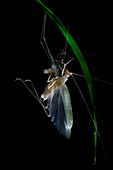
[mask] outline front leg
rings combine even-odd
[[[44,22],[43,23],[41,37],[40,42],[44,49],[52,65],[55,65],[55,63],[51,53],[47,44],[45,36],[45,30],[46,18],[46,14],[45,12],[44,18]]]

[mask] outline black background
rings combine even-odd
[[[93,125],[92,121],[80,96],[78,91],[71,78],[66,83],[69,89],[72,102],[74,122],[72,130],[71,138],[68,140],[59,134],[50,120],[45,114],[41,106],[40,105],[20,82],[15,82],[15,78],[31,79],[35,86],[39,95],[43,93],[44,89],[47,84],[47,80],[48,76],[43,74],[42,70],[51,66],[42,47],[40,44],[40,38],[43,21],[44,12],[41,6],[36,1],[15,1],[5,4],[3,15],[5,17],[4,22],[5,27],[4,40],[5,48],[3,56],[4,62],[5,76],[6,84],[5,93],[4,121],[3,130],[5,130],[4,135],[4,157],[7,158],[5,164],[15,167],[22,166],[29,167],[30,165],[38,167],[42,164],[48,168],[54,166],[54,167],[63,165],[64,166],[76,167],[78,165],[93,165],[93,154],[94,150],[93,141]],[[74,38],[83,54],[92,76],[93,77],[108,81],[113,83],[112,72],[112,41],[113,37],[112,32],[112,17],[111,4],[99,3],[95,1],[94,2],[70,1],[52,1],[43,1],[61,20],[66,27],[67,28],[70,24],[70,33]],[[113,110],[112,106],[113,86],[93,81],[94,91],[94,96],[98,126],[98,129],[105,147],[106,161],[101,147],[101,143],[98,138],[97,153],[97,165],[101,164],[102,165],[109,164],[112,160],[112,153],[113,149],[112,144],[112,116]],[[60,50],[65,47],[65,39],[62,34],[52,20],[47,15],[46,32],[46,39],[54,59],[55,59]],[[82,74],[82,71],[78,62],[71,49],[68,44],[66,59],[65,61],[69,61],[73,56],[75,59],[67,67],[70,71]],[[90,100],[84,78],[75,77],[89,105],[90,107]]]

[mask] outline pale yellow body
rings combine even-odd
[[[65,70],[65,75],[60,77],[56,77],[52,79],[51,80],[50,82],[46,87],[43,94],[41,95],[41,99],[46,100],[47,100],[48,97],[51,92],[52,89],[54,88],[54,89],[59,86],[60,86],[65,83],[70,75],[70,72],[67,70]]]

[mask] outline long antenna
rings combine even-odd
[[[110,85],[113,85],[113,83],[99,79],[91,77],[91,79],[96,81]],[[74,73],[72,73],[73,75],[85,78],[85,76],[80,74]]]
[[[87,109],[92,121],[93,121],[93,123],[99,138],[101,143],[101,145],[104,155],[105,160],[106,160],[106,156],[104,146],[99,132],[96,124],[94,120],[88,105],[84,96],[82,92],[77,83],[72,74],[74,73],[70,73],[71,77],[72,77],[75,84],[84,102],[84,104],[85,104]]]

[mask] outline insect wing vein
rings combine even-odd
[[[66,98],[69,98],[70,99],[68,95],[66,95],[67,89],[68,91],[67,87],[65,87],[66,85],[61,86],[56,88],[54,91],[54,93],[51,106],[51,110],[50,114],[51,120],[54,124],[58,131],[67,138],[69,138],[71,134],[71,129],[73,120],[72,116],[72,107],[70,110],[71,104],[70,106],[70,101],[66,101],[69,100]],[[50,107],[50,103],[51,93],[48,99],[48,108]],[[71,109],[71,113],[69,110],[68,112],[68,107],[70,111]],[[70,117],[69,115],[70,113]]]
[[[72,127],[73,123],[73,115],[72,110],[71,101],[68,88],[67,88],[66,84],[62,84],[62,86],[60,88],[60,92],[63,100],[65,112],[66,114],[67,123],[67,127],[70,129]]]

